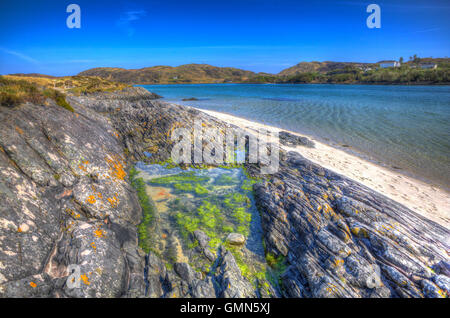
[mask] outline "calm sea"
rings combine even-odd
[[[443,186],[448,190],[450,186],[450,86],[410,86],[346,85],[284,85],[270,84],[266,85],[228,84],[199,84],[197,85],[142,85],[147,89],[163,96],[166,101],[193,106],[198,108],[219,111],[315,137],[329,144],[342,147],[348,151],[352,151],[368,159],[397,170]],[[195,97],[198,101],[181,101],[181,99]]]

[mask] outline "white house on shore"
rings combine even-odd
[[[380,68],[384,68],[399,67],[401,66],[401,63],[396,61],[382,61],[384,62],[380,62]]]
[[[427,64],[422,64],[419,66],[423,69],[435,69],[437,68],[437,64],[433,63],[425,63]]]

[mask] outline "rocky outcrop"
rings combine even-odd
[[[195,271],[186,263],[177,263],[170,269],[153,253],[145,255],[138,247],[136,226],[141,222],[141,210],[134,190],[130,185],[125,171],[137,160],[167,160],[171,149],[170,131],[176,127],[191,125],[194,116],[203,120],[208,126],[225,127],[223,123],[193,109],[161,102],[143,88],[128,88],[123,91],[66,97],[76,112],[68,111],[48,100],[45,105],[24,104],[14,108],[0,108],[0,296],[7,297],[251,297],[265,296],[243,276],[232,254],[223,250],[216,256],[207,249],[208,237],[202,232],[193,233],[199,244],[193,251],[214,269],[206,276]],[[283,154],[279,172],[253,188],[262,219],[266,252],[283,264],[280,279],[281,295],[288,297],[441,297],[449,294],[448,230],[353,181],[322,168],[294,153]],[[249,172],[257,176],[258,168],[248,164]],[[81,288],[71,288],[78,282]]]
[[[294,152],[289,152],[282,162],[279,172],[268,181],[255,186],[256,200],[260,208],[265,236],[266,248],[276,256],[283,255],[286,259],[287,270],[282,276],[282,289],[286,297],[445,297],[449,294],[448,276],[440,275],[439,268],[448,266],[449,231],[383,196],[355,182],[312,163]]]
[[[291,133],[284,131],[280,131],[279,134],[280,143],[287,146],[291,147],[298,146],[304,146],[310,148],[314,148],[314,142],[309,139],[305,137],[295,135]]]
[[[75,113],[68,111],[48,100],[45,105],[24,104],[13,109],[0,107],[0,295],[7,297],[15,296],[26,297],[113,297],[142,295],[144,291],[143,267],[144,263],[137,248],[136,226],[140,223],[141,216],[140,207],[133,189],[128,184],[125,170],[127,165],[120,139],[107,117],[72,100]],[[81,284],[81,288],[67,288],[67,279],[71,265],[78,266],[74,271],[73,284]]]

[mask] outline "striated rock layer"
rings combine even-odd
[[[167,159],[171,149],[170,132],[174,127],[191,126],[193,117],[200,118],[210,126],[223,127],[227,125],[193,109],[161,102],[143,88],[128,88],[120,92],[66,97],[76,112],[68,111],[47,100],[45,105],[24,104],[14,108],[0,108],[0,297],[256,297],[265,295],[243,277],[232,254],[224,251],[215,259],[209,254],[215,273],[205,276],[193,271],[187,263],[177,263],[171,270],[153,253],[145,255],[137,244],[137,226],[141,220],[141,209],[134,189],[130,186],[126,171],[134,162],[147,160],[146,152],[152,153],[152,159]],[[279,172],[254,186],[255,196],[262,218],[266,251],[287,265],[280,278],[280,290],[284,297],[445,297],[450,291],[448,254],[449,248],[449,231],[357,183],[320,167],[293,153],[283,153]],[[71,289],[68,276],[81,287]],[[248,166],[250,173],[258,175],[258,167]]]

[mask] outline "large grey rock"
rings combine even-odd
[[[431,268],[446,274],[445,262],[447,258],[449,230],[419,215],[399,204],[351,180],[322,168],[293,152],[283,153],[279,171],[268,180],[254,186],[256,200],[262,214],[262,223],[267,251],[275,256],[280,255],[284,256],[289,269],[282,277],[281,282],[286,296],[295,297],[439,297],[445,294],[445,279],[434,274]],[[257,172],[254,166],[249,166],[250,170]]]

